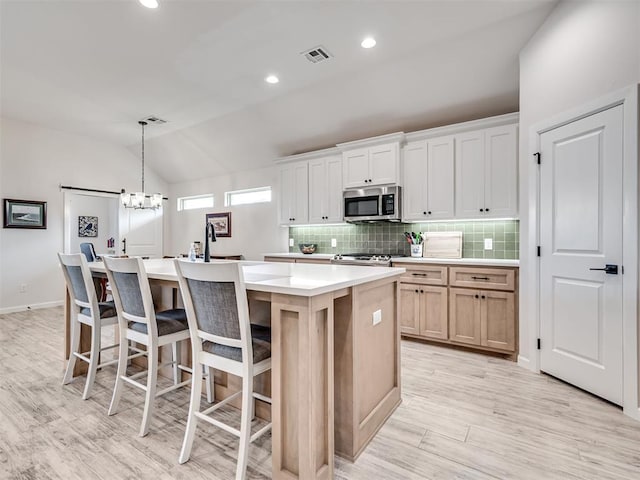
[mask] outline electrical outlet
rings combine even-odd
[[[27,284],[20,284],[19,287],[19,292],[22,293],[26,293],[27,289]]]
[[[331,247],[333,248],[337,247],[337,239],[333,238],[331,240]]]
[[[491,238],[485,238],[484,241],[484,249],[487,250],[492,250],[493,248],[493,239]]]
[[[381,323],[382,319],[382,314],[381,310],[376,310],[375,312],[374,310],[372,317],[372,321],[373,325],[377,325],[377,324]]]
[[[294,247],[294,240],[295,239],[291,238],[289,240],[289,247]]]

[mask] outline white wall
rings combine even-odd
[[[28,123],[4,118],[0,120],[0,191],[3,198],[12,198],[48,201],[48,226],[46,230],[0,229],[0,313],[29,306],[39,306],[62,301],[64,293],[64,282],[56,256],[63,248],[63,194],[59,188],[60,184],[99,189],[118,191],[122,188],[133,190],[139,188],[140,174],[140,159],[125,148],[81,136],[45,128]],[[147,169],[146,183],[149,190],[167,192],[167,185]],[[20,284],[27,284],[26,293],[19,293]]]
[[[531,282],[536,262],[531,257],[537,242],[529,235],[535,227],[535,219],[531,211],[536,206],[531,203],[531,192],[537,188],[535,176],[529,175],[534,147],[529,145],[529,133],[532,125],[609,93],[640,81],[640,2],[585,2],[563,1],[549,16],[546,21],[520,53],[520,230],[520,363],[533,369],[537,369],[537,357],[532,347],[536,333],[532,329],[534,319],[531,313],[536,301],[531,294]]]
[[[107,239],[114,238],[117,242],[118,236],[118,222],[119,202],[117,197],[109,197],[86,195],[66,192],[64,196],[68,196],[69,216],[69,253],[76,253],[80,252],[80,244],[86,242],[93,243],[96,253],[107,253]],[[98,237],[80,237],[78,234],[78,216],[94,216],[98,218]]]
[[[287,242],[288,228],[278,227],[278,171],[276,166],[171,185],[169,192],[171,199],[167,209],[171,232],[168,238],[168,248],[164,249],[171,254],[188,253],[190,244],[195,241],[204,242],[205,214],[217,212],[231,212],[232,238],[219,238],[216,243],[211,244],[211,253],[224,254],[242,254],[246,260],[263,260],[263,253],[287,251]],[[224,193],[227,191],[261,187],[272,186],[272,202],[231,207],[224,207]],[[202,209],[177,212],[176,199],[180,197],[213,193],[215,204],[214,209]]]

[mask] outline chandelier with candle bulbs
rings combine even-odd
[[[145,192],[145,174],[144,163],[145,159],[144,146],[144,130],[147,123],[146,121],[139,121],[138,123],[141,127],[142,132],[141,153],[142,168],[141,183],[141,191],[137,192],[126,192],[123,188],[121,192],[121,200],[122,204],[125,208],[142,209],[156,209],[161,207],[163,198],[161,193],[155,193],[148,196]],[[150,200],[147,204],[146,200],[147,196]]]

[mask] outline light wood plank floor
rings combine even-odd
[[[624,416],[620,409],[545,375],[535,375],[501,359],[403,340],[402,351],[403,403],[354,465],[339,458],[336,462],[336,477],[342,479],[603,479],[640,479],[640,424]],[[118,415],[106,416],[116,370],[111,368],[99,373],[93,398],[85,402],[80,399],[84,377],[65,387],[61,385],[64,363],[62,358],[63,332],[62,308],[55,308],[0,316],[0,478],[23,479],[148,479],[233,479],[237,442],[230,434],[201,423],[190,462],[178,466],[177,459],[183,436],[188,406],[188,388],[159,399],[149,435],[143,439],[137,436],[143,405],[142,391],[126,388]],[[269,479],[271,438],[268,434],[250,448],[248,479]],[[238,420],[237,412],[230,409],[221,415]]]

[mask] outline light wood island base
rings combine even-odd
[[[256,391],[272,397],[272,406],[256,400],[256,416],[272,420],[272,479],[334,479],[334,453],[353,461],[359,456],[400,403],[400,374],[399,273],[385,273],[369,281],[311,295],[296,295],[288,293],[268,292],[247,286],[251,312],[262,318],[266,309],[270,317],[272,330],[272,371],[256,379]],[[219,401],[240,389],[240,383],[234,376],[215,372],[215,400]],[[168,309],[165,303],[175,301],[173,290],[177,284],[162,278],[154,278],[150,271],[150,283],[159,287],[157,303]],[[190,364],[190,348],[182,348],[183,363]],[[89,338],[83,335],[81,349],[87,349]]]

